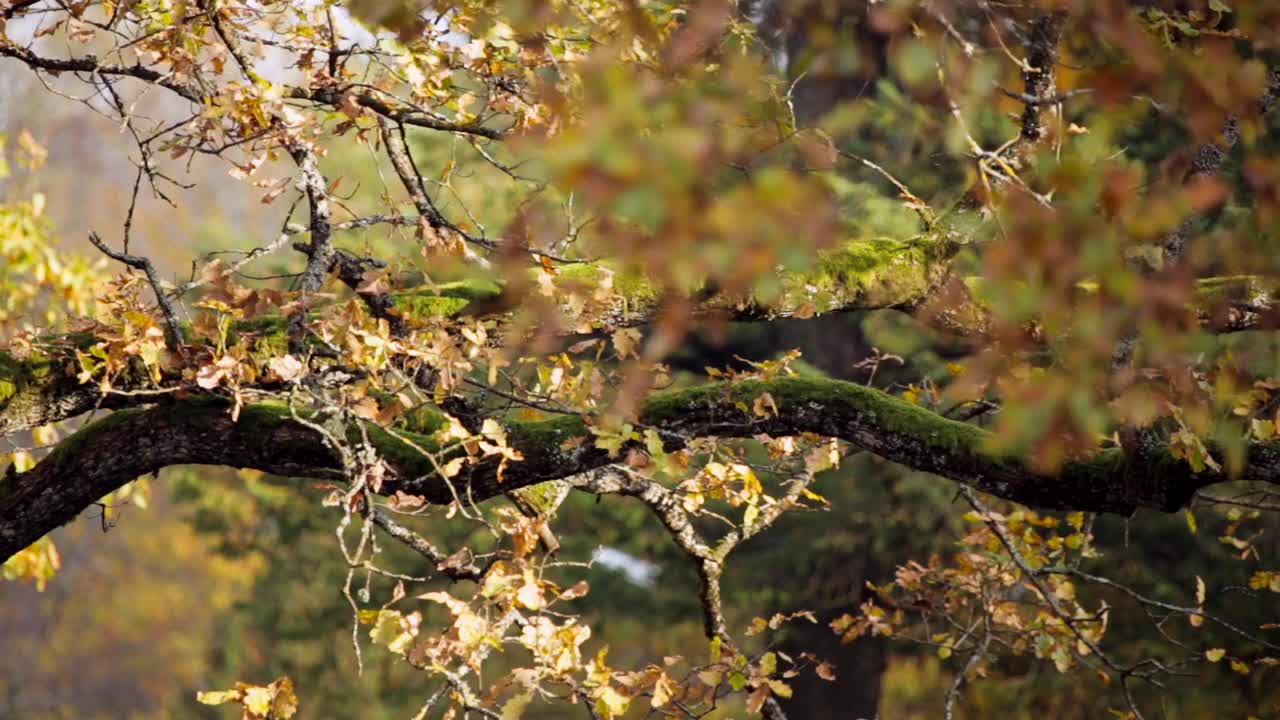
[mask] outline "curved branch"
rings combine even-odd
[[[1175,512],[1200,488],[1233,478],[1209,472],[1197,474],[1163,449],[1127,462],[1117,449],[1071,461],[1050,476],[1015,459],[990,453],[990,434],[981,428],[947,419],[879,391],[839,380],[787,378],[656,393],[646,403],[639,422],[660,429],[672,449],[693,437],[742,437],[810,434],[839,438],[895,462],[959,482],[986,493],[1035,507],[1128,514],[1138,507]],[[63,442],[33,469],[0,482],[0,558],[7,558],[78,514],[108,493],[140,476],[177,464],[207,464],[252,468],[280,475],[325,478],[339,477],[340,461],[316,431],[293,420],[285,407],[266,404],[244,407],[237,422],[220,399],[192,398],[165,406],[118,412],[87,426]],[[509,443],[525,457],[500,471],[496,458],[466,464],[452,482],[477,502],[532,484],[580,474],[617,461],[596,445],[590,427],[576,415],[514,424],[508,426]],[[448,504],[456,495],[434,472],[435,465],[412,445],[434,453],[439,447],[430,435],[388,432],[371,425],[364,429],[391,471],[378,491],[419,495],[433,503]],[[1275,483],[1280,476],[1280,442],[1252,445],[1243,479]],[[773,398],[777,413],[762,418],[749,410],[766,391]],[[359,428],[350,428],[353,440],[361,435]]]

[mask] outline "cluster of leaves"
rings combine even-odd
[[[103,259],[92,260],[80,254],[60,251],[52,237],[49,221],[45,213],[46,197],[37,191],[29,200],[0,204],[0,287],[5,299],[0,308],[0,337],[10,337],[19,330],[32,331],[37,325],[45,330],[57,330],[69,318],[93,315],[96,284],[104,278],[106,264]],[[37,172],[46,161],[47,151],[26,131],[19,133],[15,166],[27,173]],[[0,133],[0,184],[11,178],[7,138]]]
[[[242,720],[288,720],[296,714],[299,704],[293,685],[289,678],[280,678],[265,686],[257,686],[239,682],[234,689],[219,691],[206,691],[198,693],[198,702],[210,705],[220,705],[226,703],[238,703],[244,708]]]
[[[1188,668],[1225,661],[1240,676],[1280,664],[1274,644],[1255,638],[1250,656],[1234,656],[1215,643],[1224,637],[1210,629],[1247,636],[1245,631],[1205,608],[1214,595],[1220,600],[1234,590],[1230,585],[1213,592],[1198,574],[1192,587],[1176,593],[1189,600],[1149,596],[1087,570],[1104,558],[1093,532],[1095,517],[1076,512],[1060,517],[1019,509],[1007,514],[978,505],[964,517],[971,527],[946,556],[934,555],[925,565],[914,561],[898,567],[892,582],[870,588],[874,593],[855,614],[844,614],[830,624],[846,643],[867,635],[905,639],[936,650],[938,658],[965,657],[961,675],[971,679],[988,677],[997,656],[988,653],[993,643],[1014,657],[1027,653],[1051,661],[1059,673],[1069,673],[1081,667],[1092,668],[1103,687],[1149,677],[1152,669],[1161,671],[1160,662],[1150,660],[1129,664],[1103,651],[1105,636],[1118,611],[1107,601],[1135,603],[1155,627],[1185,653],[1169,665]],[[1222,514],[1227,523],[1219,541],[1240,550],[1239,558],[1249,557],[1252,545],[1236,535],[1259,515],[1233,508]],[[1255,571],[1248,578],[1249,589],[1275,591],[1273,572]],[[1191,534],[1197,533],[1195,516],[1186,511]],[[1128,718],[1137,712],[1130,708],[1115,712]],[[1270,621],[1259,626],[1263,632],[1276,626]]]

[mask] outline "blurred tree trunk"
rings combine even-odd
[[[834,666],[836,677],[835,682],[822,679],[812,672],[806,672],[789,681],[794,691],[793,697],[782,704],[790,718],[846,718],[850,720],[877,718],[882,686],[882,678],[887,666],[887,647],[884,639],[865,636],[851,643],[843,643],[830,626],[831,621],[846,613],[857,613],[857,606],[866,598],[866,581],[875,579],[879,570],[867,543],[852,554],[842,557],[840,585],[847,588],[854,601],[845,606],[818,612],[818,623],[797,622],[792,625],[782,646],[783,651],[794,657],[806,652]]]

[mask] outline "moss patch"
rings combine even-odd
[[[849,242],[839,249],[821,254],[817,270],[796,278],[800,283],[813,286],[832,295],[832,306],[847,306],[855,303],[873,307],[889,307],[916,304],[926,296],[940,277],[942,265],[935,256],[938,249],[926,241],[903,241],[887,238],[875,238]]]
[[[393,297],[394,305],[399,312],[408,317],[415,318],[449,317],[459,312],[473,301],[467,298],[411,293],[413,294],[398,294]]]
[[[613,272],[613,286],[615,291],[633,305],[654,302],[659,298],[659,291],[651,281],[639,275],[620,272],[607,266],[596,263],[576,263],[558,267],[558,278],[569,283],[578,283],[591,288],[599,286],[602,281],[604,270]]]

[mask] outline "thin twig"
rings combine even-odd
[[[168,297],[163,291],[158,277],[151,262],[148,258],[115,251],[109,248],[96,233],[91,232],[89,238],[91,242],[99,251],[129,267],[143,272],[152,288],[166,325],[166,340],[170,350],[181,353],[182,341],[181,326]]]

